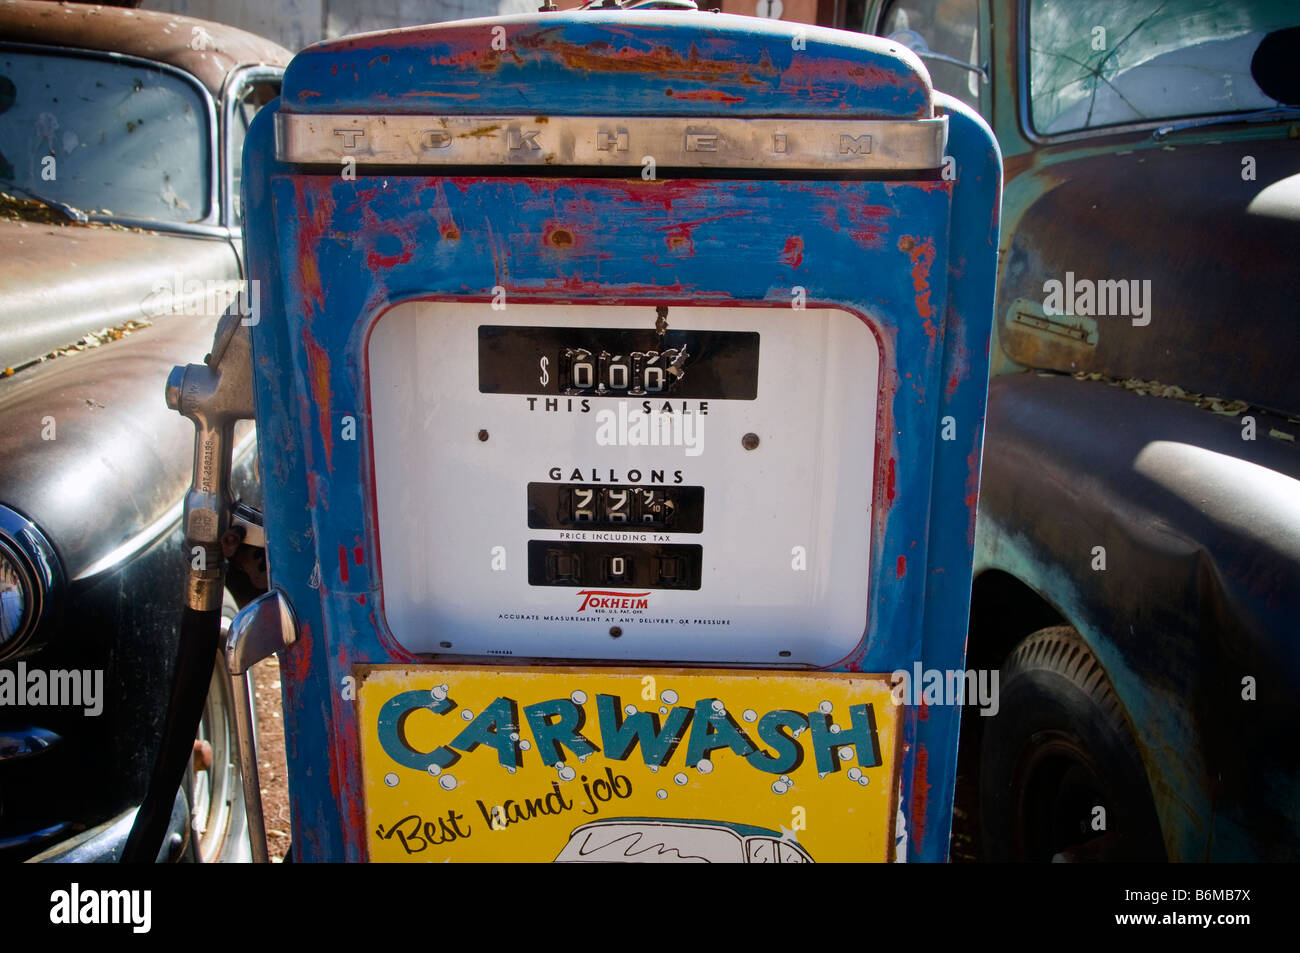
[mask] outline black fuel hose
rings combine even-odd
[[[194,750],[194,742],[210,686],[214,662],[219,646],[222,613],[220,609],[201,611],[186,607],[182,620],[172,689],[163,726],[161,743],[145,797],[138,811],[121,858],[121,863],[153,863],[157,860],[169,824],[176,795]]]

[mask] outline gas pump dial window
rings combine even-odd
[[[845,310],[733,307],[571,306],[414,301],[394,305],[376,321],[367,350],[373,435],[373,465],[385,619],[395,639],[410,652],[548,658],[598,658],[825,666],[840,660],[860,642],[866,622],[879,353],[867,323]]]

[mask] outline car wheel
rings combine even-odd
[[[1165,855],[1148,784],[1127,716],[1102,666],[1073,627],[1061,626],[1039,630],[1020,643],[1003,662],[998,713],[985,724],[980,756],[980,802],[982,850],[986,859],[1031,861],[1162,860]]]
[[[187,772],[188,792],[196,851],[201,862],[251,862],[252,857],[239,762],[233,690],[223,655],[219,653],[214,668],[207,698],[196,737],[192,771]],[[239,608],[228,593],[222,612],[222,640]]]

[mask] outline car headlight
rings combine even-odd
[[[4,506],[0,506],[0,661],[15,655],[30,643],[41,624],[52,612],[63,577],[62,570],[52,545],[31,521]]]

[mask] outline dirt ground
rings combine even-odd
[[[252,671],[253,676],[257,723],[259,778],[270,861],[281,863],[291,843],[289,806],[279,661],[277,656],[273,656],[255,665]]]

